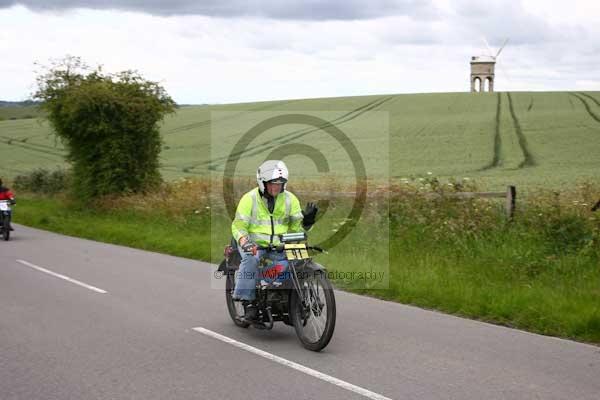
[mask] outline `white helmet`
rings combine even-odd
[[[288,180],[288,175],[289,175],[287,167],[283,161],[279,160],[267,160],[261,164],[257,170],[256,176],[258,185],[262,194],[265,190],[265,183],[271,181],[278,181],[283,184],[282,191],[285,190],[285,187]]]

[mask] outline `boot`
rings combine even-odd
[[[244,315],[243,319],[249,322],[257,321],[258,319],[258,311],[257,307],[253,302],[245,300],[242,304],[244,308]]]

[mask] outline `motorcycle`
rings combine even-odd
[[[244,319],[244,308],[240,301],[232,299],[241,259],[235,240],[225,247],[224,258],[217,269],[226,277],[226,287],[225,294],[228,311],[235,325],[244,328],[252,326],[258,329],[272,329],[275,321],[281,321],[293,327],[302,345],[311,351],[320,351],[328,345],[334,332],[336,317],[336,308],[333,288],[327,277],[326,269],[321,265],[313,261],[309,252],[326,252],[317,246],[308,246],[305,232],[279,235],[280,244],[261,247],[257,249],[280,254],[280,260],[270,260],[263,254],[259,263],[260,276],[255,287],[256,293],[255,302],[258,312],[258,319],[250,321]]]
[[[10,237],[10,226],[12,211],[10,206],[15,203],[9,200],[0,200],[0,233],[2,234],[2,238],[6,241],[8,241]]]

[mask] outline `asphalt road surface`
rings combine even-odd
[[[337,291],[338,319],[333,339],[324,351],[318,354],[302,348],[292,328],[281,323],[271,331],[236,328],[228,317],[223,291],[211,287],[212,264],[63,236],[16,225],[10,242],[0,242],[0,399],[297,399],[600,399],[600,347],[533,334]]]

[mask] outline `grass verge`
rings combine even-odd
[[[330,254],[318,258],[331,271],[367,271],[375,265],[388,262],[389,288],[373,289],[361,282],[339,279],[335,286],[359,293],[540,333],[600,344],[600,215],[589,211],[589,202],[600,195],[599,187],[582,185],[579,192],[539,193],[522,202],[514,221],[505,221],[501,205],[483,200],[462,201],[447,199],[436,201],[426,200],[419,189],[391,188],[388,206],[365,216],[370,219],[387,213],[388,217],[369,224],[366,230],[357,229]],[[102,208],[79,208],[60,197],[48,198],[35,195],[21,195],[14,214],[15,222],[64,234],[200,260],[214,260],[226,240],[212,237],[210,207],[205,205],[206,197],[192,198],[191,193],[206,193],[206,185],[183,181],[172,193],[172,200],[132,197],[115,201]]]
[[[133,210],[120,210],[100,211],[92,209],[75,208],[63,199],[57,197],[49,198],[30,195],[20,196],[13,214],[14,222],[32,227],[83,238],[194,259],[208,259],[210,255],[209,246],[202,243],[209,243],[211,233],[206,229],[211,220],[204,215],[194,215],[187,218],[173,219],[159,213],[151,214]]]

